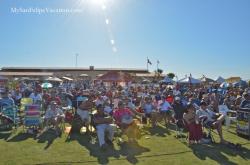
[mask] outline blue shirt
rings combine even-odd
[[[3,97],[5,98],[0,99],[0,106],[1,108],[5,106],[14,106],[14,100],[12,98],[8,97]]]

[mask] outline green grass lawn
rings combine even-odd
[[[117,165],[128,164],[140,164],[147,165],[172,164],[170,165],[179,164],[189,165],[198,164],[223,164],[227,165],[234,164],[250,164],[250,144],[248,140],[237,136],[235,133],[235,128],[231,128],[229,132],[224,130],[225,139],[234,143],[238,143],[242,144],[243,149],[239,151],[231,149],[228,147],[220,144],[202,145],[194,145],[190,147],[185,143],[185,139],[181,140],[175,138],[175,132],[172,130],[168,130],[162,127],[158,127],[154,129],[144,128],[141,139],[140,139],[137,144],[132,145],[125,142],[119,145],[118,146],[116,137],[114,148],[110,147],[105,152],[100,150],[96,139],[86,135],[74,135],[71,140],[67,140],[67,134],[63,134],[60,138],[55,136],[54,132],[52,130],[45,133],[38,139],[36,139],[30,135],[23,133],[22,129],[18,129],[15,133],[5,132],[0,132],[0,164],[8,164],[12,165],[31,164],[49,165],[64,164],[113,164]],[[218,143],[218,135],[214,133],[214,138]]]

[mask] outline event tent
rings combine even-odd
[[[206,83],[213,83],[215,81],[213,79],[209,78],[207,78],[207,77],[203,75],[203,76],[204,77],[200,78],[201,82]]]
[[[225,82],[225,79],[220,76],[215,80],[217,83],[221,83]]]
[[[244,87],[248,86],[248,83],[246,81],[240,80],[240,81],[233,83],[233,87]]]
[[[189,84],[187,83],[192,84],[200,84],[201,82],[201,80],[193,78],[194,77],[189,76],[189,77],[184,78],[180,80],[179,81],[180,84]]]

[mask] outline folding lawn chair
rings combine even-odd
[[[33,129],[31,130],[36,131],[42,127],[42,120],[41,113],[41,109],[40,105],[26,105],[25,107],[24,116],[23,131],[26,128]]]
[[[22,98],[20,102],[21,105],[20,110],[21,112],[25,111],[25,109],[26,107],[24,106],[28,105],[32,105],[33,104],[33,100],[30,98]]]
[[[212,136],[213,129],[208,123],[206,120],[208,119],[205,117],[200,117],[200,119],[202,126],[203,133],[205,133],[206,134],[205,139],[210,139],[211,144],[212,143],[216,143],[215,142],[213,135]],[[207,131],[207,135],[206,133]]]
[[[20,118],[18,114],[18,110],[16,106],[5,106],[1,108],[1,113],[3,118],[4,117],[7,119],[11,119],[9,120],[10,122],[5,123],[1,123],[1,127],[4,128],[8,128],[12,129],[13,125],[15,129],[17,128],[20,123]]]

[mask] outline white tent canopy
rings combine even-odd
[[[225,82],[225,79],[220,76],[216,79],[216,82],[221,83]]]
[[[184,78],[180,80],[179,79],[179,83],[183,84],[187,83],[194,84],[200,84],[201,82],[201,80],[193,78],[194,77],[189,76],[189,77]]]
[[[201,82],[207,83],[211,83],[215,81],[214,80],[205,76],[204,74],[201,79],[200,77]]]

